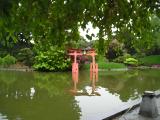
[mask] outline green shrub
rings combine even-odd
[[[122,56],[120,56],[113,60],[113,62],[122,63],[128,58],[132,57],[131,56],[131,55],[127,53]]]
[[[29,48],[24,48],[20,50],[17,56],[17,60],[30,67],[31,66],[33,65],[34,58],[34,54],[32,50]]]
[[[124,61],[124,56],[120,56],[116,58],[112,61],[118,63],[123,63]]]
[[[4,57],[9,53],[5,50],[2,49],[4,48],[0,49],[0,55],[2,59]]]
[[[125,64],[133,66],[137,66],[138,64],[138,60],[134,58],[127,58],[124,62]]]
[[[3,58],[0,57],[0,66],[4,65],[3,64]]]
[[[8,54],[8,55],[3,58],[2,66],[3,65],[5,66],[3,67],[8,67],[10,65],[15,64],[17,60],[16,59],[16,58]]]
[[[146,56],[146,54],[142,52],[139,52],[135,54],[134,57],[137,58],[141,58]]]
[[[35,57],[35,61],[34,68],[38,70],[45,71],[64,71],[71,67],[71,61],[70,59],[66,57],[65,50],[62,49],[57,47],[51,47],[48,51],[42,52],[42,51],[38,53],[39,54]]]
[[[127,59],[127,58],[131,58],[131,55],[127,53],[125,55],[124,53],[124,58]]]
[[[108,48],[107,46],[106,55],[107,59],[111,62],[112,61],[116,58],[120,56],[122,56],[123,52],[123,45],[121,43],[114,39],[115,40],[113,40],[110,42]]]

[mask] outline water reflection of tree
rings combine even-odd
[[[27,73],[27,71],[24,75],[24,72],[8,71],[0,71],[0,81],[1,85],[0,83],[1,92],[0,92],[1,94],[0,95],[13,96],[11,97],[25,96],[29,96],[31,86],[34,86],[32,85],[33,83],[33,82],[29,80],[33,79],[33,77],[32,73]],[[28,82],[29,81],[31,82]]]
[[[108,88],[109,92],[111,92],[113,94],[119,94],[122,101],[127,101],[129,99],[135,99],[140,96],[142,95],[145,90],[155,90],[160,89],[160,81],[158,81],[159,77],[158,74],[160,74],[160,72],[156,70],[155,71],[153,70],[144,71],[136,70],[130,70],[132,71],[118,72],[119,73],[114,72],[111,74],[106,74],[108,75],[102,74],[101,74],[100,78],[102,79],[100,83],[100,85],[106,88]]]
[[[18,117],[21,119],[25,119],[29,120],[32,119],[36,120],[55,119],[67,119],[72,120],[79,119],[80,115],[80,109],[77,105],[75,99],[74,101],[74,97],[66,93],[67,87],[69,87],[70,83],[70,75],[65,74],[61,73],[53,73],[49,74],[43,73],[32,73],[20,72],[16,72],[9,76],[7,71],[2,74],[4,75],[0,77],[0,113],[7,116],[8,119],[18,119]],[[31,88],[35,88],[35,92],[33,98],[32,100],[30,95],[31,91]],[[8,81],[13,78],[14,79],[12,82],[8,82]],[[7,89],[5,89],[5,86],[7,86]]]
[[[67,73],[55,73],[57,74],[49,73],[36,73],[35,72],[34,77],[36,81],[35,84],[36,82],[36,86],[42,89],[45,89],[49,95],[50,96],[57,95],[62,96],[66,93],[63,91],[68,90],[69,86],[70,86],[70,82],[72,78],[71,79],[71,74]]]

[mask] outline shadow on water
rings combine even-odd
[[[160,82],[159,78],[160,70],[142,70],[144,71],[136,70],[129,71],[109,71],[99,72],[99,74],[90,74],[89,71],[80,71],[79,75],[72,76],[71,72],[61,73],[51,73],[29,72],[5,71],[0,71],[0,119],[5,120],[7,119],[12,120],[12,119],[19,120],[50,120],[54,119],[59,120],[64,120],[91,119],[104,118],[105,113],[110,114],[110,110],[111,111],[127,102],[129,102],[137,98],[142,95],[145,90],[155,90],[160,89]]]

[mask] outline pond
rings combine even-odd
[[[90,80],[90,71],[80,71],[79,75],[79,79],[77,81],[73,81],[71,72],[59,73],[52,73],[30,72],[4,71],[0,71],[0,120],[79,120],[79,119],[83,120],[104,119],[106,114],[110,114],[111,112],[127,103],[130,103],[141,96],[145,90],[156,90],[160,89],[160,70],[153,69],[147,70],[140,70],[118,71],[104,71],[98,73],[98,79]]]

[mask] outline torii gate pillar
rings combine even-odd
[[[72,73],[76,73],[80,71],[79,70],[78,66],[79,66],[77,62],[77,56],[81,56],[82,55],[81,51],[75,50],[70,50],[70,53],[67,55],[74,56],[74,62],[72,64]]]

